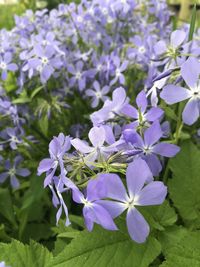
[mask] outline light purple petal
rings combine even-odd
[[[93,148],[89,146],[83,141],[78,138],[76,138],[72,140],[71,141],[72,146],[74,146],[76,150],[80,151],[82,153],[91,153],[93,150]]]
[[[94,147],[100,147],[104,144],[105,140],[105,131],[103,127],[94,127],[90,130],[88,135],[91,142]]]
[[[84,213],[84,217],[88,218],[94,222],[101,225],[104,228],[108,230],[117,230],[117,228],[111,216],[108,211],[101,206],[101,205],[94,203],[93,202],[92,206],[87,206],[85,205],[83,209],[84,210],[83,215]],[[90,229],[90,227],[87,228]],[[87,223],[87,220],[86,221]]]
[[[160,118],[164,113],[165,112],[161,109],[156,107],[152,107],[147,113],[146,115],[146,119],[149,121],[153,121],[152,122]]]
[[[45,159],[43,159],[39,164],[38,168],[37,172],[38,170],[38,175],[40,175],[45,172],[49,170],[53,167],[54,161],[53,159],[47,158]]]
[[[161,98],[168,104],[174,104],[182,101],[187,99],[191,97],[191,93],[190,90],[188,90],[182,87],[173,85],[172,84],[164,87],[160,95]]]
[[[146,146],[150,146],[154,144],[162,137],[163,133],[161,129],[160,124],[158,121],[155,121],[144,133],[144,141]]]
[[[182,115],[183,120],[185,124],[190,125],[191,125],[196,122],[199,117],[200,113],[199,115],[199,103],[200,103],[198,99],[194,100],[190,99],[192,100],[189,100],[184,109]]]
[[[24,168],[21,168],[16,170],[16,174],[23,177],[26,177],[30,175],[30,171],[28,169]]]
[[[162,170],[162,166],[157,156],[153,154],[148,154],[150,155],[146,155],[145,158],[144,158],[148,165],[153,175],[154,176],[158,176],[161,170]]]
[[[161,142],[163,143],[156,144],[153,149],[153,152],[162,156],[167,157],[174,157],[180,150],[180,149],[177,145]]]
[[[181,30],[177,30],[173,32],[172,33],[170,38],[170,42],[173,47],[176,48],[181,45],[184,41],[186,37],[186,32],[185,32]]]
[[[104,185],[103,185],[106,189],[107,190],[106,195],[107,197],[112,199],[121,201],[123,202],[127,200],[128,198],[128,196],[125,188],[121,180],[117,174],[113,174],[109,173],[111,174],[100,174],[98,177],[104,181]]]
[[[132,239],[138,243],[142,243],[145,242],[147,237],[148,237],[150,230],[148,223],[146,221],[139,211],[138,212],[136,208],[132,208],[128,210],[126,218],[127,226],[129,234]]]
[[[19,188],[20,184],[18,179],[17,179],[15,175],[12,175],[10,178],[11,186],[15,189]]]
[[[96,203],[101,205],[102,206],[108,211],[112,218],[115,218],[122,214],[127,208],[127,206],[123,203],[115,201],[107,200],[100,200],[96,201]]]
[[[151,172],[146,162],[140,158],[136,158],[133,162],[129,164],[126,173],[126,178],[128,190],[130,198],[134,197],[142,188],[146,182],[149,182],[153,180],[153,177]]]
[[[9,175],[8,172],[4,172],[0,174],[0,183],[2,183],[7,179]]]
[[[167,187],[162,183],[164,182],[156,181],[154,182],[152,182],[147,185],[139,192],[136,205],[143,206],[154,205],[158,205],[162,204],[166,197],[167,193]]]
[[[140,108],[143,113],[146,109],[147,107],[147,98],[145,93],[144,90],[140,92],[137,96],[136,101],[138,108]]]
[[[188,86],[189,87],[194,88],[198,80],[200,73],[200,63],[197,58],[191,57],[189,59],[184,62],[181,66],[181,75],[185,81]]]

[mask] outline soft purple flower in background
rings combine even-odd
[[[86,82],[86,71],[83,70],[84,66],[84,63],[82,61],[78,61],[75,66],[71,65],[68,66],[68,72],[73,75],[69,80],[69,83],[70,87],[76,86],[75,85],[77,81],[79,88],[79,89],[81,92],[84,88],[85,90]]]
[[[26,168],[22,168],[18,167],[21,163],[23,160],[24,159],[20,156],[16,156],[14,160],[13,164],[11,164],[10,160],[6,160],[4,165],[5,171],[0,174],[0,183],[6,182],[5,181],[9,176],[10,178],[10,180],[11,186],[15,189],[19,188],[20,184],[18,178],[17,180],[17,176],[19,176],[26,177],[30,175],[30,171]]]
[[[106,197],[106,192],[104,189],[105,184],[101,182],[101,179],[97,178],[94,180],[90,180],[88,183],[85,195],[78,189],[73,189],[72,192],[73,200],[77,203],[83,204],[84,205],[83,210],[83,214],[86,226],[88,230],[88,231],[92,231],[94,224],[95,223],[96,223],[100,225],[104,228],[108,230],[117,230],[117,227],[114,222],[109,212],[109,211],[98,203],[98,199],[99,200]]]
[[[152,122],[161,118],[161,117],[164,113],[163,110],[157,107],[152,107],[148,110],[147,111],[148,103],[147,98],[145,93],[146,92],[142,91],[137,95],[136,100],[136,102],[138,109],[129,104],[128,104],[122,109],[122,113],[131,118],[135,119],[135,121],[130,125],[134,128],[138,126],[139,125],[145,126],[149,126],[151,122]]]
[[[6,53],[2,56],[0,56],[0,64],[1,76],[2,80],[6,80],[7,78],[7,73],[8,71],[12,71],[14,72],[18,70],[18,66],[14,63],[12,63],[12,54],[8,52]]]
[[[191,125],[196,122],[200,115],[200,81],[199,77],[200,73],[200,64],[197,59],[193,58],[189,58],[181,67],[181,74],[185,82],[189,88],[189,89],[184,88],[177,85],[170,84],[165,86],[162,91],[160,95],[161,98],[165,100],[166,103],[171,105],[172,104],[178,103],[185,100],[189,100],[186,105],[183,111],[182,116],[183,122],[188,125]]]
[[[158,181],[153,181],[153,177],[151,172],[148,166],[144,160],[139,158],[134,160],[134,162],[129,165],[126,172],[126,181],[128,192],[128,194],[126,190],[123,183],[120,178],[117,174],[100,174],[99,176],[103,183],[104,180],[103,188],[105,188],[106,196],[110,200],[101,200],[96,203],[100,204],[111,214],[112,218],[116,218],[126,210],[127,210],[126,221],[129,234],[132,239],[138,243],[144,243],[149,234],[150,229],[148,224],[142,215],[137,209],[137,206],[159,205],[162,204],[165,199],[167,192],[167,188],[162,182]]]
[[[119,87],[113,91],[112,98],[112,100],[106,100],[102,108],[99,110],[91,114],[90,118],[94,125],[98,125],[102,124],[118,115],[122,115],[122,111],[124,107],[125,106],[126,106],[129,101],[128,97],[127,97],[125,89],[121,87]]]
[[[109,98],[105,95],[108,94],[109,90],[110,90],[109,86],[105,86],[101,88],[99,83],[98,81],[94,81],[93,86],[94,90],[90,89],[86,90],[86,95],[92,97],[92,102],[91,106],[94,108],[98,106],[99,105],[99,101],[102,100],[104,103],[106,99],[107,99]]]
[[[72,140],[71,141],[72,146],[78,151],[79,151],[85,155],[86,155],[84,159],[85,163],[88,165],[92,165],[95,160],[100,160],[100,161],[104,160],[111,154],[116,151],[117,151],[115,144],[113,144],[109,146],[105,146],[104,144],[106,140],[106,133],[104,128],[102,127],[93,127],[89,132],[88,137],[93,146],[92,147],[88,145],[85,141],[83,141],[78,138],[76,138]]]
[[[158,41],[155,45],[154,47],[154,51],[157,56],[163,56],[162,60],[163,60],[162,64],[166,64],[169,61],[170,64],[175,65],[180,65],[182,61],[180,58],[181,54],[181,48],[185,41],[187,36],[187,34],[185,31],[181,30],[176,30],[172,32],[170,38],[170,43],[168,44],[166,44],[166,42],[162,40]]]
[[[5,262],[3,261],[1,262],[0,263],[0,267],[9,267],[11,266],[7,266]]]
[[[114,80],[113,78],[110,83],[111,86],[115,84],[118,80],[122,86],[123,85],[125,84],[125,78],[123,74],[121,73],[125,71],[127,67],[129,62],[126,59],[121,65],[120,58],[116,56],[113,59],[114,67],[115,65],[114,73],[111,75],[114,76]]]
[[[35,57],[32,58],[28,60],[27,64],[23,67],[23,71],[29,71],[29,76],[30,78],[33,74],[33,70],[38,71],[39,71],[40,75],[40,78],[42,83],[46,83],[47,81],[54,72],[56,68],[57,69],[61,68],[62,64],[62,62],[60,56],[55,56],[55,51],[53,47],[51,46],[47,46],[44,48],[40,45],[38,44],[34,46],[34,49]]]
[[[140,157],[146,161],[152,172],[154,176],[158,176],[161,170],[162,170],[162,166],[159,160],[157,155],[159,155],[165,157],[174,157],[180,150],[180,149],[177,145],[171,144],[164,142],[159,142],[160,138],[163,137],[163,133],[159,123],[158,121],[155,121],[149,128],[144,131],[144,139],[133,129],[125,129],[123,133],[123,136],[125,140],[128,145],[126,148],[129,155],[134,157]]]
[[[63,158],[64,154],[70,149],[71,145],[69,136],[64,136],[64,134],[60,133],[58,137],[54,137],[52,141],[50,142],[49,146],[49,150],[50,158],[46,158],[41,161],[38,167],[38,175],[40,175],[45,172],[46,172],[46,177],[44,183],[44,187],[45,187],[51,183],[56,171],[58,166],[60,166],[61,172],[61,173],[67,171],[64,169]]]
[[[20,128],[14,127],[16,128],[11,128],[9,127],[4,130],[0,132],[0,138],[4,139],[6,141],[0,141],[0,144],[4,144],[9,143],[11,148],[14,150],[16,150],[19,144],[22,144],[23,142],[22,138],[21,138],[23,133]]]

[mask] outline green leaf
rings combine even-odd
[[[111,267],[115,266],[132,267],[146,267],[159,255],[161,251],[161,247],[159,242],[155,239],[151,237],[143,244],[138,244],[132,241],[127,235],[119,231],[113,232],[109,232],[98,227],[96,227],[92,233],[85,231],[81,232],[78,237],[73,240],[58,256],[54,258],[53,262],[48,267],[78,267],[82,266],[93,267]]]
[[[156,229],[161,231],[165,230],[165,227],[173,225],[176,221],[177,219],[177,215],[175,211],[169,204],[167,200],[161,205],[157,206],[146,207],[142,207],[142,209],[146,219],[147,219],[151,226]],[[144,212],[145,210],[145,214]],[[147,214],[148,212],[148,216]]]
[[[0,261],[5,261],[7,265],[10,265],[14,267],[47,267],[52,258],[52,254],[45,248],[39,244],[35,242],[31,241],[29,246],[23,244],[18,241],[14,240],[9,244],[5,244],[1,243],[0,246]]]
[[[41,86],[37,88],[33,90],[33,91],[30,97],[32,100],[44,87],[45,86]]]
[[[196,17],[196,3],[193,8],[192,14],[191,16],[190,27],[188,41],[191,41],[193,38],[193,34],[195,29]]]
[[[9,190],[8,189],[4,189],[0,188],[0,213],[15,226],[16,224],[12,202]]]
[[[168,250],[170,248],[178,243],[184,238],[187,233],[187,229],[181,226],[174,225],[166,228],[165,231],[159,232],[158,237],[159,242],[161,243],[162,248],[162,252],[165,256],[165,254]]]
[[[39,122],[39,126],[42,132],[46,137],[48,134],[49,120],[47,114],[44,115],[42,115],[41,119],[40,117],[38,124]]]
[[[183,220],[190,225],[194,223],[200,223],[200,185],[200,152],[194,144],[190,142],[184,142],[181,148],[181,152],[174,158],[170,160],[169,166],[172,171],[173,175],[172,179],[168,182],[170,196],[175,206],[178,210]]]
[[[189,267],[187,266],[195,267],[199,267],[200,265],[200,241],[199,243],[200,237],[200,231],[194,232],[190,232],[188,231],[187,235],[177,244],[174,245],[169,248],[166,254],[166,261],[161,264],[160,267]]]

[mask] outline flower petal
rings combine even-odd
[[[99,174],[98,176],[100,180],[101,178],[104,187],[106,190],[106,197],[116,200],[122,201],[123,202],[127,200],[128,196],[125,188],[121,180],[117,174],[114,174],[110,173],[108,174]]]
[[[191,100],[193,99],[189,100],[184,109],[182,115],[183,120],[185,124],[190,125],[191,125],[196,122],[200,114],[199,113],[199,100]]]
[[[148,223],[146,221],[139,211],[138,212],[136,208],[132,208],[128,210],[126,218],[127,226],[129,234],[132,240],[136,241],[138,243],[144,243],[149,234],[150,230]]]
[[[105,141],[105,131],[103,127],[93,127],[89,132],[89,134],[88,135],[91,142],[94,147],[101,147]]]
[[[136,158],[133,162],[129,164],[126,173],[126,178],[129,195],[131,198],[135,196],[142,188],[146,182],[149,182],[153,180],[153,177],[151,172],[146,162],[140,158]]]
[[[163,133],[161,129],[160,123],[157,121],[155,121],[144,133],[144,140],[145,146],[149,147],[150,146],[157,142],[161,137],[162,137]]]
[[[142,206],[155,205],[159,205],[163,203],[167,194],[167,187],[162,183],[164,182],[156,181],[154,182],[152,182],[147,185],[139,192],[136,205]]]
[[[91,147],[83,141],[78,138],[76,138],[72,140],[71,141],[72,146],[74,146],[74,148],[82,153],[90,153],[92,152],[94,148]]]
[[[177,145],[161,142],[163,143],[156,144],[153,149],[153,152],[162,156],[167,157],[174,157],[180,150],[180,149]]]
[[[179,86],[177,86],[170,84],[171,85],[166,85],[163,89],[160,95],[161,98],[168,104],[174,104],[182,101],[187,99],[191,97],[191,93],[190,90],[184,88]]]

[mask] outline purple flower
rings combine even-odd
[[[107,210],[107,209],[98,203],[98,199],[99,200],[105,197],[106,193],[104,190],[104,184],[102,184],[100,177],[94,180],[90,180],[88,183],[85,195],[77,189],[73,188],[73,200],[77,203],[83,204],[84,205],[83,210],[83,214],[88,231],[92,231],[94,223],[96,223],[100,225],[104,228],[108,230],[117,230],[117,228],[110,214]]]
[[[92,102],[91,106],[94,108],[98,106],[99,105],[99,101],[102,100],[104,102],[109,98],[105,95],[109,92],[110,89],[109,86],[105,86],[101,88],[99,82],[97,81],[96,80],[93,84],[93,86],[94,90],[90,89],[86,90],[86,95],[92,97]]]
[[[46,172],[46,177],[44,183],[44,187],[45,187],[51,183],[56,171],[58,166],[60,166],[61,172],[62,173],[63,173],[67,170],[64,169],[63,158],[64,154],[70,149],[71,145],[69,136],[64,136],[64,134],[60,133],[58,137],[54,137],[52,141],[50,142],[49,146],[49,150],[50,158],[46,158],[41,161],[38,167],[38,175],[40,175],[45,172]]]
[[[17,70],[18,68],[16,64],[14,63],[12,63],[12,54],[8,52],[6,53],[2,56],[0,56],[0,64],[1,76],[2,80],[6,80],[7,76],[7,71],[13,71],[13,72]]]
[[[19,168],[18,166],[23,160],[24,159],[20,156],[16,156],[14,160],[13,166],[10,161],[11,160],[6,160],[5,162],[5,166],[4,166],[6,171],[0,174],[0,183],[6,182],[5,181],[9,176],[10,178],[10,182],[12,187],[15,189],[19,188],[20,184],[19,183],[19,179],[18,181],[17,176],[19,176],[26,177],[30,175],[30,171],[28,169],[24,168]]]
[[[200,64],[197,60],[193,58],[190,58],[182,65],[181,70],[181,74],[189,89],[175,85],[171,84],[165,86],[160,94],[161,98],[165,100],[167,104],[173,104],[189,99],[183,111],[182,116],[183,122],[188,125],[191,125],[196,122],[200,115],[200,81],[199,77],[200,71]]]
[[[120,87],[116,89],[115,89],[112,95],[112,100],[106,100],[102,109],[98,110],[98,111],[93,113],[90,117],[94,125],[100,125],[109,120],[114,118],[115,116],[123,114],[122,113],[123,108],[127,105],[127,104],[129,100],[126,95],[126,92],[124,88]]]
[[[157,42],[154,48],[154,50],[157,55],[161,55],[165,53],[168,55],[166,56],[175,56],[178,51],[178,50],[181,46],[185,40],[187,35],[183,30],[176,30],[172,32],[170,38],[170,44],[166,45],[167,44],[163,41],[162,40]]]
[[[146,95],[144,91],[142,91],[137,95],[136,100],[136,102],[138,109],[137,109],[129,104],[128,104],[123,108],[122,113],[123,113],[129,117],[130,117],[136,120],[131,124],[133,127],[142,126],[149,126],[149,122],[152,122],[159,119],[163,114],[164,113],[163,110],[157,107],[154,107],[150,108],[147,112],[147,108],[148,104]]]
[[[137,133],[133,130],[129,129],[124,130],[123,134],[124,138],[128,145],[127,150],[128,155],[135,157],[135,156],[140,157],[146,161],[154,176],[158,176],[161,170],[162,170],[162,166],[157,156],[158,155],[166,157],[173,157],[181,150],[178,146],[164,142],[159,142],[160,139],[163,135],[160,125],[158,121],[155,121],[149,128],[144,131],[144,139]]]
[[[86,71],[83,71],[84,63],[82,61],[78,61],[75,66],[71,65],[68,66],[68,72],[73,75],[69,80],[69,84],[71,87],[75,85],[77,81],[79,88],[79,89],[81,92],[84,88],[85,90],[86,82]]]
[[[150,229],[148,224],[140,212],[135,208],[138,206],[159,205],[163,203],[167,193],[167,188],[162,182],[158,181],[152,181],[153,179],[152,174],[148,166],[144,160],[138,158],[134,160],[134,162],[129,165],[126,172],[126,181],[128,192],[128,194],[125,187],[118,175],[114,174],[100,174],[99,176],[102,180],[102,182],[104,178],[104,185],[106,193],[106,197],[113,200],[101,200],[97,202],[100,204],[111,214],[112,218],[116,218],[126,210],[127,210],[126,221],[129,234],[132,239],[138,243],[144,243],[149,234]]]
[[[120,84],[124,85],[125,83],[125,78],[123,74],[121,73],[125,71],[128,65],[128,61],[124,61],[120,66],[120,58],[116,56],[116,57],[113,58],[113,60],[115,67],[114,75],[111,76],[115,76],[113,80],[112,79],[110,83],[111,87],[113,85],[119,80]]]
[[[106,133],[104,128],[102,127],[93,127],[89,132],[88,137],[93,146],[92,147],[87,144],[87,143],[83,141],[78,138],[72,139],[71,143],[75,148],[78,152],[79,151],[87,156],[84,159],[85,163],[89,165],[93,165],[91,164],[97,159],[101,161],[106,159],[109,155],[115,151],[117,151],[115,144],[113,144],[109,146],[104,146],[104,144],[106,140]]]
[[[0,144],[10,143],[10,147],[14,150],[16,150],[18,145],[23,143],[21,136],[22,136],[22,133],[19,128],[15,127],[16,128],[11,128],[9,127],[7,128],[1,132],[0,133],[0,137],[6,141],[0,141]]]

